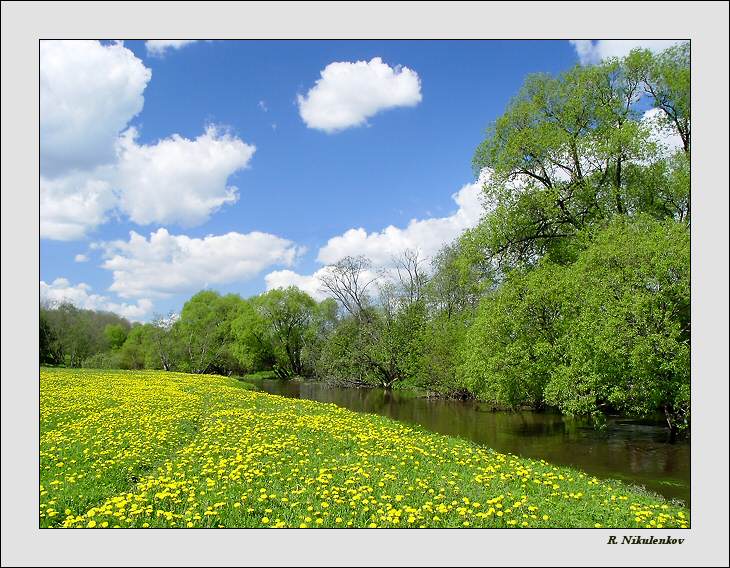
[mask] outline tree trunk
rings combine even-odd
[[[678,437],[679,429],[670,405],[664,405],[663,409],[664,411],[665,417],[669,430],[670,439],[670,443],[675,443]]]

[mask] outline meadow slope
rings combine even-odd
[[[40,527],[598,527],[689,527],[688,510],[618,482],[599,480],[575,470],[497,452],[463,440],[440,435],[377,416],[354,413],[331,404],[283,398],[249,390],[241,383],[223,377],[149,371],[103,371],[41,368],[40,381]]]

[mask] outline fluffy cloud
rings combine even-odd
[[[318,301],[325,299],[327,295],[321,288],[320,277],[327,271],[326,267],[317,271],[311,275],[303,275],[287,269],[285,270],[273,271],[265,276],[266,290],[281,288],[286,288],[290,286],[294,286],[307,293]]]
[[[148,55],[159,57],[164,56],[167,51],[171,49],[178,50],[187,45],[197,42],[199,40],[149,40],[145,42],[146,51]]]
[[[127,128],[127,123],[143,108],[143,93],[151,72],[121,44],[104,45],[94,41],[41,42],[41,166],[40,199],[41,237],[62,240],[79,239],[117,213],[124,214],[139,224],[170,223],[190,226],[205,222],[214,211],[237,200],[237,188],[228,185],[228,177],[247,166],[256,148],[213,125],[195,139],[186,139],[176,134],[152,144],[139,144],[135,127]]]
[[[227,179],[235,172],[247,166],[256,148],[212,126],[204,134],[191,141],[176,134],[153,145],[138,145],[135,139],[137,135],[135,128],[130,129],[120,138],[116,174],[116,185],[120,191],[120,208],[135,222],[140,224],[177,222],[185,226],[194,226],[207,220],[211,213],[223,205],[237,201],[237,189],[227,185]]]
[[[90,171],[76,171],[54,178],[41,177],[41,237],[68,241],[82,238],[91,230],[107,221],[113,209],[125,214],[137,224],[164,223],[176,223],[188,227],[205,222],[211,214],[225,204],[233,203],[238,199],[237,188],[227,185],[228,178],[234,173],[246,167],[255,151],[255,147],[211,125],[203,134],[192,140],[175,135],[150,145],[137,144],[137,130],[131,128],[118,138],[116,146],[117,162],[109,166],[100,166]]]
[[[96,246],[103,249],[105,258],[102,267],[113,272],[113,282],[110,289],[123,298],[147,296],[164,297],[175,293],[192,292],[210,285],[244,281],[253,278],[265,269],[275,265],[291,266],[298,255],[304,252],[290,241],[267,233],[255,232],[244,234],[233,232],[218,236],[210,235],[203,238],[192,238],[185,235],[172,235],[164,228],[150,234],[149,239],[131,230],[129,241],[117,241],[102,243]]]
[[[382,61],[378,56],[369,61],[345,62],[332,62],[320,72],[321,77],[305,96],[298,95],[299,114],[308,127],[331,133],[362,124],[379,112],[390,108],[416,106],[421,100],[420,81],[417,73],[409,68],[399,66],[391,67]]]
[[[486,173],[476,182],[464,186],[451,197],[459,207],[452,215],[444,217],[411,220],[407,226],[402,228],[391,225],[380,231],[369,233],[363,228],[353,228],[338,236],[331,238],[319,251],[317,260],[324,264],[332,264],[346,256],[366,255],[377,266],[385,266],[391,263],[392,257],[407,249],[417,249],[423,256],[430,257],[437,253],[442,246],[458,237],[463,231],[476,225],[483,213],[481,189],[486,181]]]
[[[87,262],[90,258],[85,254],[80,253],[75,255],[74,260],[75,262],[80,263]]]
[[[40,280],[40,297],[42,302],[53,304],[68,302],[79,308],[86,309],[113,312],[132,320],[139,320],[149,313],[153,304],[148,298],[141,298],[135,304],[114,302],[107,297],[91,293],[91,287],[83,282],[73,286],[66,278],[58,278],[49,284]]]
[[[363,228],[353,228],[338,236],[331,238],[318,252],[317,260],[323,264],[332,264],[345,257],[363,255],[371,259],[373,271],[383,272],[387,278],[387,271],[392,264],[393,258],[407,249],[417,250],[422,258],[429,260],[445,245],[453,241],[466,230],[477,225],[484,212],[482,197],[482,188],[489,175],[486,169],[477,181],[464,186],[451,197],[459,207],[454,213],[446,217],[411,220],[406,227],[389,226],[383,230],[369,233]],[[319,278],[327,269],[326,265],[311,275],[303,275],[290,270],[273,271],[264,278],[268,289],[296,286],[320,300],[326,295],[320,290]]]
[[[111,186],[112,172],[108,166],[101,166],[91,173],[77,171],[55,178],[40,177],[40,237],[60,240],[82,239],[86,233],[107,220],[108,213],[117,204],[117,197]]]
[[[648,49],[654,52],[660,52],[680,42],[680,40],[600,40],[596,41],[590,40],[571,40],[570,42],[573,46],[582,65],[594,64],[611,57],[623,57],[629,54],[632,49],[639,48],[643,48]]]
[[[45,41],[40,41],[40,147],[41,173],[45,176],[52,176],[76,169],[89,169],[114,160],[116,139],[131,119],[142,110],[144,102],[143,93],[152,74],[133,53],[120,44],[103,45],[96,41]]]

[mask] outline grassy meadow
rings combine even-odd
[[[496,452],[463,440],[440,435],[374,415],[359,414],[332,405],[312,401],[288,399],[254,391],[244,383],[222,377],[151,371],[107,371],[41,368],[40,379],[40,527],[50,527],[506,527],[523,528],[573,527],[688,528],[690,512],[661,498],[617,482],[600,480],[575,470]]]

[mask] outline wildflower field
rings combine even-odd
[[[617,482],[601,481],[574,470],[498,453],[463,440],[442,436],[377,416],[354,413],[331,404],[283,398],[249,390],[246,384],[222,377],[150,371],[103,371],[68,369],[40,369],[40,527],[551,527],[689,527],[688,510]]]

